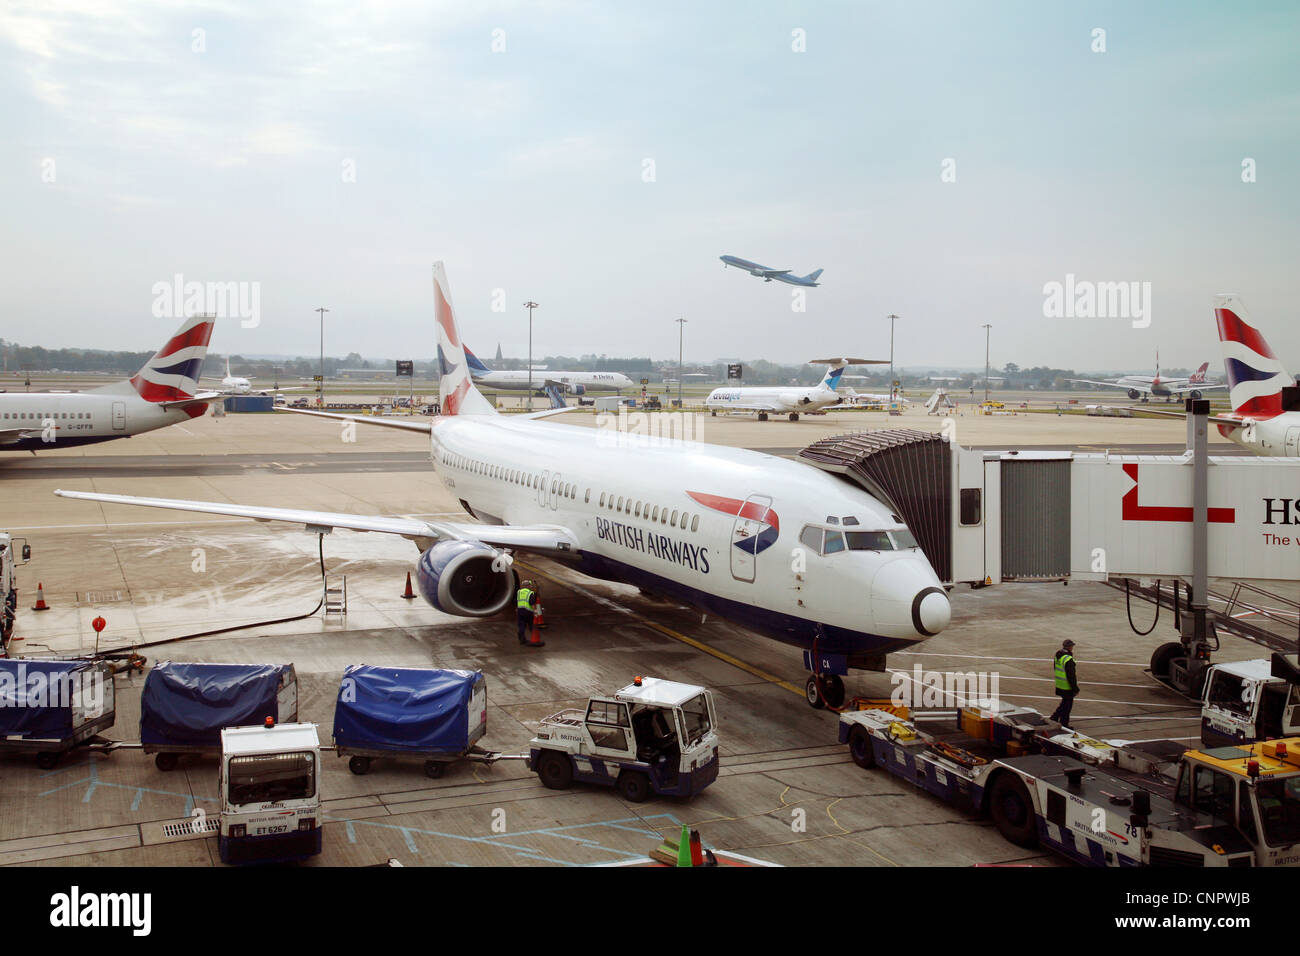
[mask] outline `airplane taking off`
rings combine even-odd
[[[1101,381],[1069,379],[1070,382],[1125,389],[1130,400],[1149,401],[1151,396],[1164,397],[1168,403],[1182,397],[1198,400],[1207,391],[1227,388],[1225,384],[1206,380],[1206,372],[1210,363],[1206,362],[1187,378],[1160,378],[1158,352],[1156,362],[1156,372],[1155,377],[1128,375],[1109,381]]]
[[[524,415],[500,415],[473,385],[441,262],[433,267],[442,414],[427,422],[296,411],[300,414],[428,433],[432,463],[438,477],[479,524],[382,515],[352,515],[308,510],[56,490],[63,497],[302,524],[312,531],[334,528],[390,533],[411,539],[421,551],[416,570],[420,594],[440,612],[489,618],[512,606],[517,588],[511,552],[541,554],[595,578],[618,581],[676,599],[796,647],[810,649],[813,661],[835,654],[846,667],[881,667],[886,654],[921,643],[947,626],[952,611],[941,583],[907,527],[879,500],[851,481],[805,464],[743,449],[620,432],[614,441],[605,430],[538,422],[552,411]],[[806,689],[813,706],[842,703],[845,691],[839,676],[810,677]],[[796,570],[790,555],[798,547],[804,563]]]
[[[786,414],[790,421],[797,421],[801,412],[811,412],[835,406],[841,402],[841,396],[836,390],[844,369],[850,365],[889,364],[888,360],[874,360],[840,358],[810,360],[810,364],[828,364],[827,373],[818,385],[810,387],[725,386],[714,389],[705,400],[705,404],[716,416],[717,410],[736,410],[756,412],[760,421],[767,420],[769,413]]]
[[[556,371],[533,368],[531,378],[534,394],[546,395],[546,386],[555,384],[563,391],[582,396],[587,390],[619,390],[633,387],[633,383],[627,376],[616,372]],[[496,389],[528,391],[529,386],[529,370],[493,370],[482,361],[466,346],[464,350],[473,381],[477,384]]]
[[[818,269],[805,276],[794,276],[789,269],[777,270],[737,257],[723,254],[720,258],[726,266],[732,266],[746,270],[753,276],[762,277],[767,282],[775,280],[792,285],[808,287],[815,287],[819,285],[817,280],[824,270]]]
[[[96,443],[138,434],[199,417],[206,412],[209,403],[223,398],[219,391],[198,392],[199,376],[215,321],[209,316],[189,317],[152,358],[132,378],[80,392],[0,393],[0,451],[50,449]]]

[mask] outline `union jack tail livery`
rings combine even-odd
[[[1283,412],[1281,388],[1294,385],[1295,381],[1283,366],[1258,330],[1250,324],[1248,314],[1236,296],[1219,296],[1215,312],[1230,392],[1230,400],[1235,414],[1260,419],[1273,417]]]
[[[173,402],[191,398],[196,394],[202,367],[216,318],[209,315],[198,315],[186,319],[177,331],[129,381],[131,386],[144,400],[153,403]]]
[[[459,332],[443,263],[439,260],[433,266],[435,308],[437,331],[437,358],[439,366],[439,390],[442,415],[495,415],[495,409],[473,385],[465,349]]]

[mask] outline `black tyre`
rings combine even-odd
[[[59,758],[59,754],[52,752],[39,752],[36,757],[37,766],[41,769],[46,770],[51,770],[57,765]]]
[[[630,802],[639,803],[646,801],[651,796],[651,789],[648,777],[643,772],[628,770],[624,770],[618,777],[616,785],[618,791],[623,798]]]
[[[571,786],[573,778],[572,762],[567,755],[554,751],[544,751],[539,757],[537,763],[537,773],[543,785],[550,789],[566,789]]]
[[[445,764],[439,761],[433,760],[429,760],[425,762],[424,767],[426,775],[433,779],[438,779],[443,776],[446,768]]]
[[[807,702],[815,709],[824,709],[825,703],[823,699],[819,682],[816,677],[809,677],[805,685],[805,694]]]
[[[1037,843],[1037,827],[1029,792],[1019,777],[1010,772],[1004,771],[999,774],[993,784],[989,799],[989,811],[995,825],[1002,836],[1010,842],[1022,847],[1034,847]]]
[[[863,726],[853,726],[849,736],[849,748],[850,756],[857,765],[865,769],[870,769],[876,766],[870,735]]]
[[[1171,664],[1176,658],[1185,656],[1186,651],[1180,642],[1168,642],[1157,647],[1153,653],[1150,662],[1150,671],[1153,677],[1162,681],[1167,681],[1171,673]]]
[[[837,709],[843,706],[846,696],[846,692],[842,678],[837,675],[824,675],[822,679],[821,692],[826,705],[831,708]]]
[[[348,765],[351,772],[356,775],[364,775],[368,773],[370,769],[371,761],[369,757],[357,755],[351,757]]]
[[[799,414],[793,412],[789,414],[789,421],[793,422],[797,422],[799,419]]]
[[[760,412],[758,415],[758,421],[767,421],[768,417],[766,412]]]
[[[169,772],[177,768],[179,761],[179,755],[175,753],[161,752],[155,755],[155,764],[158,770],[164,772]]]

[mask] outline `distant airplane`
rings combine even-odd
[[[222,399],[222,392],[198,390],[198,379],[214,324],[212,317],[196,316],[186,319],[152,358],[131,378],[82,392],[44,393],[12,393],[0,395],[0,450],[45,450],[88,444],[126,437],[196,418],[206,413],[209,403]]]
[[[531,380],[534,394],[547,395],[547,386],[555,386],[563,393],[582,395],[589,390],[619,390],[632,387],[633,383],[626,375],[615,372],[569,371],[547,370],[545,366],[533,366]],[[494,370],[481,361],[469,348],[465,347],[466,358],[473,381],[478,385],[495,389],[528,391],[530,382],[529,370]]]
[[[850,388],[845,391],[841,404],[828,406],[828,409],[896,404],[904,407],[913,403],[905,397],[901,388],[894,390],[893,394],[887,393],[862,393]]]
[[[870,360],[847,358],[811,360],[809,364],[824,364],[830,366],[819,385],[808,387],[737,387],[725,386],[713,390],[705,401],[705,406],[715,413],[719,410],[754,411],[760,421],[767,420],[769,413],[787,414],[790,421],[797,421],[801,412],[812,412],[836,405],[842,400],[836,389],[844,369],[850,365],[889,364],[887,360]]]
[[[231,373],[229,356],[226,360],[226,376],[219,380],[224,394],[243,395],[249,394],[254,390],[251,381],[243,377],[235,376]],[[294,387],[276,388],[259,390],[262,395],[274,392],[305,390],[305,386]],[[204,376],[209,379],[215,379],[215,376]]]
[[[1124,389],[1131,400],[1149,401],[1151,396],[1162,397],[1168,402],[1184,396],[1194,399],[1200,399],[1205,391],[1228,388],[1225,384],[1206,380],[1206,373],[1209,363],[1205,362],[1187,378],[1162,378],[1159,369],[1159,357],[1157,352],[1155,377],[1132,375],[1123,376],[1115,380],[1103,381],[1070,379],[1069,382]]]
[[[775,280],[788,284],[807,287],[815,287],[819,285],[817,280],[824,270],[819,269],[804,276],[794,276],[789,269],[777,270],[737,257],[728,255],[724,255],[719,258],[728,266],[732,266],[746,270],[753,276],[761,277],[768,282]]]

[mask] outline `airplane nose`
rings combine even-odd
[[[912,602],[912,613],[913,623],[918,631],[928,636],[933,636],[945,628],[951,620],[951,607],[946,594],[940,588],[928,588],[917,593]]]
[[[927,561],[900,556],[881,567],[871,583],[872,613],[877,633],[900,637],[933,636],[943,630],[950,622],[951,610],[948,599]]]

